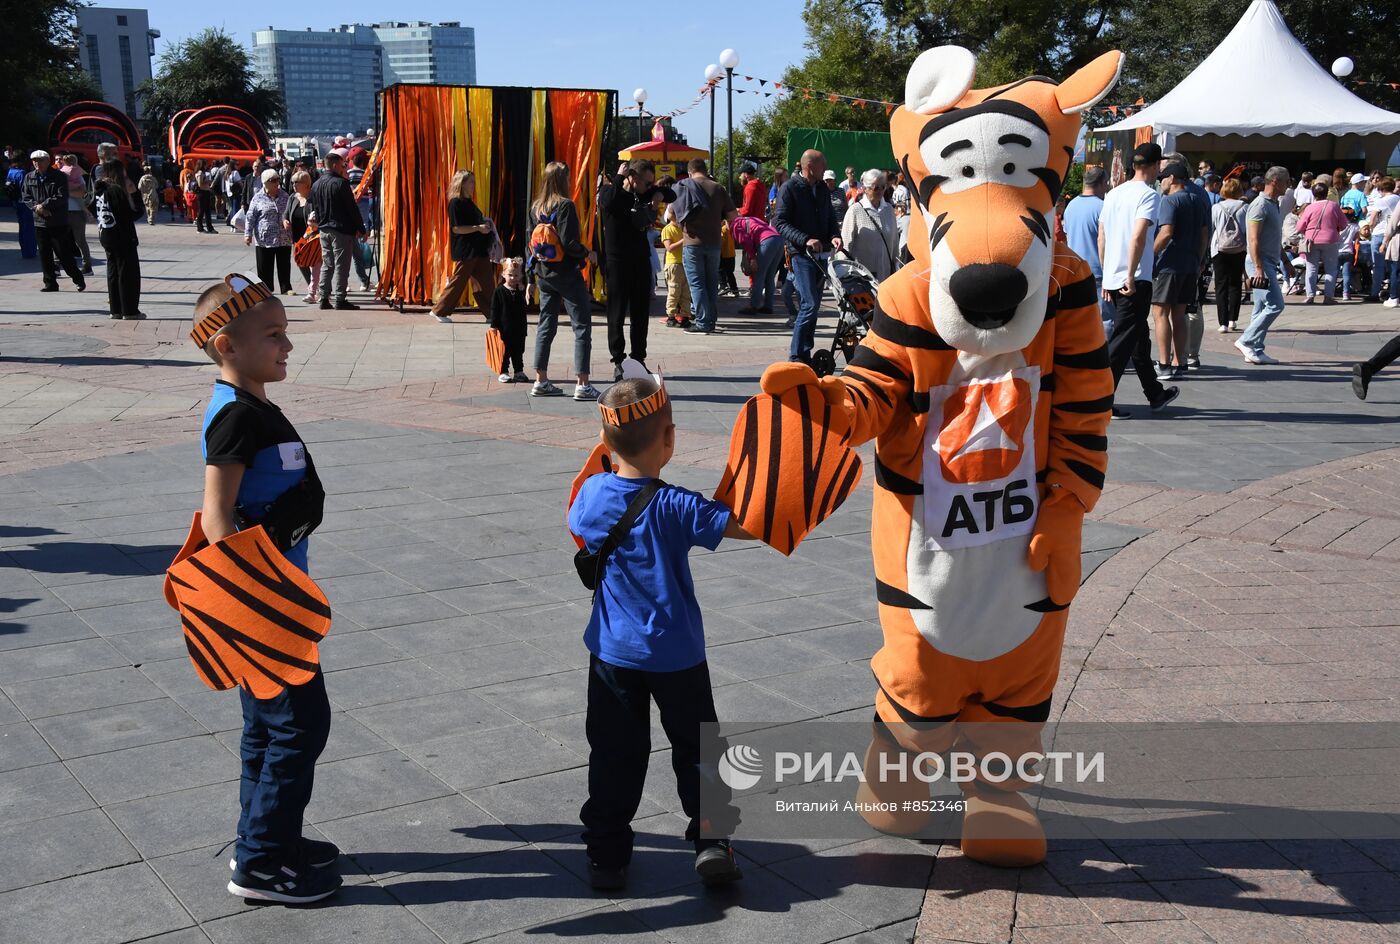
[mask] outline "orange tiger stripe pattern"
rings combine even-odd
[[[271,292],[260,282],[251,282],[245,284],[228,300],[207,314],[195,324],[190,334],[191,339],[197,347],[202,349],[211,337],[235,318],[256,305],[273,297]],[[233,275],[224,280],[233,286]]]
[[[565,517],[567,522],[569,512],[584,482],[593,475],[612,471],[614,464],[610,451],[605,443],[600,442],[591,452],[582,468],[572,481]],[[579,537],[571,532],[570,535],[581,550],[586,543]]]
[[[485,337],[485,361],[489,371],[494,374],[504,372],[505,350],[503,338],[501,332],[495,328],[488,328]]]
[[[849,447],[844,430],[847,425],[844,411],[831,405],[815,386],[801,385],[775,395],[764,393],[747,401],[736,420],[725,470],[714,497],[731,508],[743,529],[788,556],[803,538],[844,503],[861,479],[862,461]]]
[[[284,557],[261,526],[238,532],[212,546],[204,539],[197,514],[188,540],[166,575],[166,598],[179,612],[188,654],[201,680],[215,691],[241,686],[259,700],[274,697],[286,687],[303,684],[313,677],[319,665],[318,643],[330,628],[331,614],[327,599],[313,580]]]
[[[664,385],[645,398],[615,408],[599,405],[600,412],[604,423],[611,426],[621,426],[629,422],[641,419],[658,411],[669,401]]]

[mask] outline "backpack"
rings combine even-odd
[[[527,247],[527,265],[532,267],[539,263],[557,264],[564,260],[564,249],[556,226],[555,213],[546,215],[540,215],[539,221],[532,230]]]
[[[1217,245],[1218,250],[1222,252],[1237,252],[1246,249],[1246,240],[1240,224],[1241,213],[1236,211],[1225,214],[1220,228],[1218,232]]]

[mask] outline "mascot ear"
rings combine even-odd
[[[945,111],[961,99],[973,85],[975,71],[975,58],[972,52],[960,46],[947,45],[928,50],[919,55],[913,64],[906,79],[905,106],[908,110],[919,114],[930,115]]]
[[[1123,65],[1123,54],[1116,50],[1104,54],[1074,73],[1057,87],[1055,95],[1064,115],[1081,113],[1101,100],[1117,82]]]

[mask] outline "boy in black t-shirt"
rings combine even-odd
[[[307,571],[307,533],[320,519],[322,494],[303,441],[281,411],[266,399],[265,385],[286,379],[286,356],[292,350],[283,303],[253,279],[233,274],[205,291],[197,301],[191,338],[219,366],[220,374],[204,418],[202,441],[206,472],[201,527],[211,546],[245,527],[262,523],[290,564]],[[245,687],[240,689],[244,722],[241,746],[240,820],[229,891],[245,899],[293,904],[316,901],[334,893],[342,882],[334,866],[340,851],[331,843],[307,839],[301,836],[302,817],[311,795],[315,763],[327,741],[331,712],[320,667],[313,665],[314,675],[305,684],[284,686],[274,698],[257,698]]]

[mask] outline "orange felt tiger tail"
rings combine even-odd
[[[261,525],[236,533],[212,545],[203,534],[200,513],[195,513],[188,539],[167,571],[164,589],[166,601],[179,612],[188,653],[201,680],[213,690],[226,690],[240,685],[259,700],[274,697],[286,687],[304,684],[313,678],[319,664],[318,642],[328,631],[331,620],[329,603],[317,584],[279,551]]]

